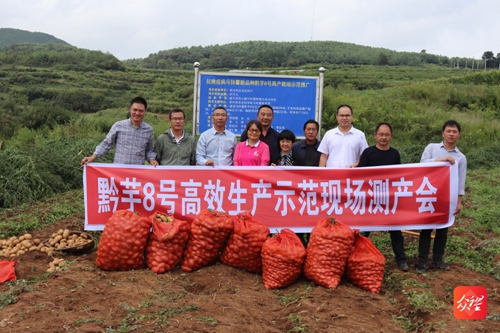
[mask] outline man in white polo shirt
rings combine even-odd
[[[336,117],[338,124],[336,128],[327,131],[320,144],[318,150],[321,154],[319,166],[322,167],[351,168],[357,166],[360,157],[362,153],[368,146],[365,134],[352,126],[353,116],[353,111],[350,106],[345,104],[338,107]]]

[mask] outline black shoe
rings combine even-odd
[[[428,268],[428,264],[426,263],[419,263],[419,264],[416,269],[416,272],[420,274],[422,274],[426,273],[426,272]]]
[[[398,268],[402,271],[407,272],[409,271],[409,267],[406,262],[405,262],[398,264]]]
[[[439,269],[447,271],[450,270],[450,266],[444,262],[442,261],[435,261],[437,262],[433,262],[432,265],[433,268],[439,268]]]

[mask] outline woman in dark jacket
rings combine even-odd
[[[278,136],[278,141],[280,149],[280,155],[275,161],[271,161],[273,166],[294,166],[294,160],[292,154],[292,146],[296,138],[293,132],[285,128]]]

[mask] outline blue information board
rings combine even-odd
[[[274,115],[272,127],[278,131],[289,129],[298,137],[304,137],[303,126],[308,119],[317,119],[318,110],[318,78],[313,77],[238,74],[200,73],[198,98],[198,102],[197,135],[212,127],[211,115],[214,108],[222,105],[228,112],[228,120],[226,127],[238,136],[245,130],[247,122],[252,119],[257,119],[257,110],[262,104],[267,104],[273,107]]]

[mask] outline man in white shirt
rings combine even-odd
[[[351,168],[357,166],[360,157],[362,153],[368,146],[365,134],[352,126],[353,116],[353,109],[348,105],[340,105],[337,110],[336,118],[338,123],[337,127],[326,132],[317,150],[321,153],[319,166],[322,167]]]

